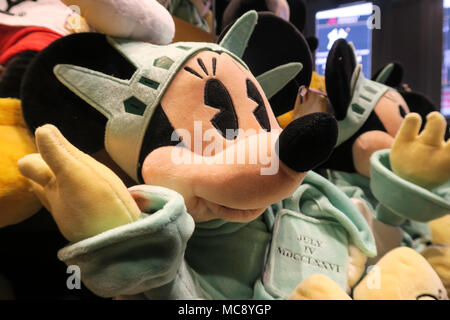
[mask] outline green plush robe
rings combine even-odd
[[[347,283],[347,271],[349,263],[348,246],[352,243],[368,256],[374,256],[376,252],[374,238],[365,220],[344,193],[324,178],[310,171],[296,192],[290,197],[271,206],[258,218],[248,223],[234,223],[218,220],[196,224],[186,210],[182,196],[171,190],[159,187],[143,185],[130,188],[130,192],[149,200],[141,205],[142,215],[138,221],[113,229],[60,250],[58,257],[68,265],[78,265],[81,270],[81,277],[85,285],[95,293],[105,297],[124,295],[153,299],[287,299],[298,284],[314,273],[322,273],[333,279],[345,290]]]
[[[370,183],[370,179],[357,173],[349,173],[331,170],[327,170],[327,176],[330,181],[338,187],[350,198],[355,198],[363,201],[374,215],[377,206],[379,202],[374,196],[371,190]],[[407,220],[399,226],[403,234],[401,245],[410,247],[418,251],[420,251],[431,242],[431,232],[428,224],[409,220]],[[401,193],[401,190],[396,191]]]

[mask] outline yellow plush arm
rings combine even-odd
[[[0,98],[0,199],[0,227],[18,223],[29,217],[38,211],[41,207],[39,200],[32,191],[29,183],[20,173],[17,166],[17,161],[22,157],[30,153],[36,152],[35,145],[31,134],[26,127],[22,114],[21,103],[19,99],[5,98]]]
[[[350,244],[349,249],[349,264],[347,274],[347,292],[350,292],[351,288],[359,281],[364,273],[366,265],[367,260],[367,256],[362,253],[356,246]]]
[[[443,244],[450,245],[450,212],[449,214],[438,219],[434,220],[429,223],[432,235],[432,240],[434,244]],[[449,263],[450,265],[450,261],[449,259]]]
[[[11,98],[0,98],[0,104],[1,108],[0,117],[0,126],[15,126],[19,127],[26,128],[26,125],[23,117],[21,105],[21,101],[17,99]]]
[[[310,84],[310,88],[315,90],[320,91],[326,94],[326,90],[325,77],[320,75],[314,71],[313,70],[311,82]]]
[[[441,280],[447,291],[447,295],[450,295],[450,245],[433,245],[426,248],[422,253],[422,254],[427,260],[439,276]]]
[[[426,248],[422,253],[422,254],[432,266],[439,276],[447,290],[448,295],[450,295],[450,214],[441,218],[434,220],[429,223],[432,235],[433,245]]]
[[[328,99],[326,98],[325,77],[319,75],[315,72],[313,72],[311,82],[309,88],[324,93],[319,95],[317,92],[311,92],[308,90],[304,91],[309,93],[301,99],[302,92],[300,90],[297,96],[293,109],[277,117],[277,121],[283,129],[291,122],[296,119],[306,114],[316,112],[326,112]]]
[[[22,174],[30,180],[37,195],[52,214],[61,232],[68,240],[73,242],[82,240],[113,228],[135,221],[140,216],[140,210],[123,183],[110,169],[74,147],[62,135],[57,128],[51,125],[46,125],[36,130],[36,142],[39,153],[26,156],[19,161],[19,168]]]

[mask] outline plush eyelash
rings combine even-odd
[[[208,76],[209,75],[204,63],[203,63],[202,59],[198,58],[200,59],[197,59],[197,62],[202,69],[204,73]]]
[[[215,77],[216,73],[217,59],[215,58],[212,59],[213,74]]]
[[[188,72],[201,79],[203,79],[203,77],[198,73],[194,70],[189,67],[185,67],[184,70]]]
[[[207,68],[205,64],[201,58],[198,58],[197,61],[198,64],[202,70],[205,75],[208,76],[210,75]],[[200,73],[193,69],[189,67],[185,67],[184,70],[201,79],[203,79],[203,77]],[[217,67],[217,60],[216,58],[212,58],[212,75],[214,76],[216,75]]]

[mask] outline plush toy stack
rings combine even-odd
[[[258,298],[269,297],[287,298],[298,283],[320,264],[335,281],[347,288],[350,257],[354,254],[375,255],[374,242],[368,227],[348,198],[323,178],[307,171],[325,160],[333,148],[336,137],[336,123],[330,115],[317,113],[295,120],[281,133],[267,100],[294,77],[303,66],[299,63],[288,63],[267,71],[255,78],[241,58],[257,20],[256,13],[250,12],[238,20],[223,37],[219,45],[210,43],[177,43],[164,47],[88,34],[70,36],[56,42],[44,51],[31,67],[23,85],[30,95],[24,98],[25,118],[54,123],[69,140],[87,151],[102,147],[105,129],[105,147],[114,160],[135,180],[172,189],[144,185],[131,188],[132,199],[121,182],[108,170],[70,145],[53,125],[37,128],[36,139],[40,155],[27,156],[19,162],[20,171],[33,181],[36,192],[53,215],[62,233],[75,243],[60,252],[59,257],[69,264],[78,263],[83,270],[85,285],[101,296],[143,295],[149,298]],[[194,120],[213,136],[217,145],[227,142],[228,147],[206,156],[193,150]],[[268,141],[269,167],[259,159],[253,164],[222,163],[227,156],[243,149],[245,159],[264,146],[258,141]],[[45,101],[32,77],[48,75],[46,88],[59,91],[60,102],[66,109],[59,111]],[[79,55],[67,56],[67,48],[77,48],[81,42],[96,46],[104,64],[82,61]],[[135,267],[135,274],[121,271],[124,261],[135,258],[127,254],[144,245],[161,248],[145,251],[151,254]],[[290,255],[308,249],[315,251],[315,257],[305,264]],[[97,265],[104,254],[111,257],[108,269]],[[327,208],[327,213],[309,205],[309,201],[317,201]],[[302,237],[287,236],[286,228],[301,231]],[[152,255],[169,249],[172,253],[165,258]],[[174,165],[172,155],[178,153],[183,161]],[[236,129],[249,130],[253,135],[239,135]],[[272,250],[270,261],[263,258],[268,247]],[[299,43],[305,40],[297,33],[292,33]],[[90,247],[100,260],[90,258]],[[128,237],[149,232],[147,237]],[[80,127],[92,126],[89,134]],[[179,131],[177,138],[173,137],[174,127]],[[106,275],[94,270],[109,270]],[[260,26],[272,19],[260,20]],[[58,64],[64,60],[76,64]],[[106,125],[97,112],[107,119]],[[217,276],[208,277],[214,269]],[[271,173],[271,165],[279,166]],[[304,149],[301,155],[293,150]],[[99,202],[98,197],[111,199]],[[303,186],[295,191],[304,178]],[[213,265],[207,261],[221,261]],[[268,278],[260,278],[263,271]]]
[[[382,78],[388,81],[392,65],[384,69],[378,76],[378,82],[371,81],[364,78],[356,61],[352,46],[344,40],[337,40],[330,52],[327,63],[326,78],[328,96],[333,107],[339,124],[338,146],[329,159],[322,167],[328,169],[325,173],[330,180],[341,188],[354,202],[369,222],[377,243],[378,257],[369,262],[374,263],[387,252],[401,245],[411,246],[421,253],[427,245],[427,222],[448,214],[450,208],[448,188],[446,184],[450,179],[450,166],[448,144],[445,140],[446,124],[445,119],[419,94],[403,90],[397,91],[390,87],[380,84]],[[437,259],[446,266],[446,271],[450,265],[444,254]],[[428,118],[422,133],[418,136],[421,125],[421,116]],[[393,148],[391,152],[381,150]]]
[[[69,34],[90,31],[102,32],[110,35],[127,37],[160,44],[170,42],[174,35],[174,23],[168,12],[160,5],[153,1],[97,1],[74,1],[41,0],[37,1],[0,1],[0,161],[1,168],[0,183],[0,227],[11,226],[0,230],[0,236],[4,243],[14,242],[16,246],[1,246],[2,262],[0,268],[8,274],[14,273],[13,286],[22,296],[26,296],[42,284],[26,278],[26,274],[19,275],[22,269],[12,265],[25,263],[25,257],[19,253],[22,244],[26,246],[26,238],[37,237],[38,241],[32,241],[36,245],[40,242],[43,247],[55,250],[62,239],[55,230],[55,226],[46,216],[46,210],[39,210],[42,205],[32,191],[31,184],[18,172],[17,161],[23,156],[36,151],[34,139],[23,118],[21,103],[21,86],[24,74],[35,56],[53,41]],[[46,262],[45,255],[41,252],[39,256],[30,255],[29,259],[36,260],[35,270],[45,278],[62,271],[52,260]],[[53,284],[65,278],[61,273],[62,277],[53,277],[45,282],[45,290],[61,286]],[[40,213],[25,223],[15,225],[38,212]],[[110,166],[116,168],[111,161],[106,161]],[[28,282],[31,290],[24,289]],[[6,285],[2,285],[0,290],[6,290]],[[104,155],[97,155],[103,162]],[[81,11],[85,17],[80,16]]]
[[[223,32],[212,43],[214,24],[208,1],[173,1],[161,3],[174,15],[187,21],[174,21],[158,1],[65,1],[65,5],[77,5],[85,21],[83,29],[59,34],[29,51],[21,49],[9,59],[0,82],[0,88],[15,87],[16,94],[1,100],[0,128],[7,158],[5,187],[11,188],[0,221],[3,226],[20,222],[36,212],[41,203],[51,214],[57,229],[69,242],[57,255],[66,265],[79,265],[84,285],[100,297],[130,299],[446,299],[450,276],[448,226],[450,166],[450,142],[445,140],[446,121],[419,94],[402,89],[399,65],[388,65],[371,80],[364,78],[350,43],[337,39],[330,52],[324,79],[313,72],[312,52],[318,44],[302,34],[307,12],[302,1],[231,1],[222,18]],[[178,31],[187,22],[196,25],[198,38],[179,42],[188,34]],[[432,242],[425,242],[430,221]],[[109,161],[98,155],[106,151]]]
[[[7,173],[0,178],[0,205],[2,209],[0,216],[0,227],[21,221],[38,211],[39,203],[33,194],[29,192],[30,187],[17,170],[16,162],[24,155],[35,151],[35,147],[26,128],[23,120],[20,100],[22,95],[20,91],[23,76],[32,60],[39,52],[55,40],[72,33],[84,32],[92,30],[114,36],[123,37],[160,44],[170,43],[174,35],[174,24],[168,12],[160,5],[153,1],[138,2],[132,1],[78,1],[41,0],[16,2],[4,1],[5,10],[1,12],[0,63],[3,67],[0,83],[0,124],[2,132],[0,138],[2,157],[2,171]],[[73,9],[83,13],[83,18],[71,10]]]

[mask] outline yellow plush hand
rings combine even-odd
[[[450,296],[450,222],[450,215],[446,215],[429,223],[431,231],[433,245],[427,247],[421,252],[422,254],[432,266],[439,276],[447,290],[448,295]]]
[[[40,154],[27,155],[18,162],[20,172],[31,181],[35,192],[42,202],[52,214],[61,232],[68,240],[73,242],[82,240],[113,228],[135,221],[140,216],[140,210],[123,183],[111,170],[77,149],[64,138],[57,128],[51,125],[46,125],[37,129],[35,134],[37,147]]]
[[[289,299],[292,300],[352,300],[339,285],[328,277],[322,274],[314,274],[306,279],[298,285],[294,291],[291,295]]]
[[[447,291],[447,295],[450,295],[450,245],[432,245],[428,246],[421,252],[428,262],[433,268],[439,276],[441,280]]]
[[[353,298],[356,300],[402,300],[433,299],[448,300],[446,289],[439,277],[425,258],[413,249],[406,247],[400,247],[392,250],[382,257],[353,290]]]
[[[356,246],[350,245],[348,249],[349,253],[349,263],[347,273],[347,292],[350,292],[350,289],[359,281],[363,274],[365,270],[365,266],[367,261],[367,256],[362,253]]]
[[[427,122],[423,131],[418,135],[421,124],[421,119],[419,115],[415,113],[408,114],[403,123],[394,141],[390,155],[390,159],[393,172],[404,179],[423,187],[430,189],[434,188],[450,180],[450,141],[445,142],[444,138],[446,127],[446,122],[443,116],[438,112],[433,112],[427,115]]]
[[[450,214],[448,214],[438,219],[431,221],[429,224],[431,231],[433,244],[444,244],[450,246]],[[450,264],[450,259],[449,261],[449,266]]]

